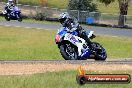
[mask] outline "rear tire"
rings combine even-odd
[[[65,60],[78,60],[78,54],[76,50],[75,47],[73,47],[73,45],[69,43],[64,44],[60,45],[59,49],[60,48],[60,52],[62,56]],[[72,51],[72,52],[68,52],[68,51]],[[66,46],[69,45],[69,47]],[[71,49],[68,49],[68,48],[71,48]],[[72,50],[71,50],[72,49]]]

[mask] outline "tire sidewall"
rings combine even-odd
[[[5,17],[6,21],[10,21],[10,15],[9,17],[6,13]]]
[[[21,22],[22,22],[23,19],[22,18],[21,14],[17,15],[19,16],[18,21]]]
[[[22,18],[21,17],[17,20],[20,22],[22,22]]]
[[[65,44],[61,44],[59,48],[60,48],[60,52],[62,56],[65,60],[73,60],[71,59],[70,59],[68,55],[66,53],[65,48]],[[75,53],[75,57],[74,60],[78,60],[78,55],[75,49],[74,55]]]

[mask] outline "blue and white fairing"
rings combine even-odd
[[[63,36],[65,38],[63,40],[69,41],[71,43],[76,46],[77,46],[78,50],[78,57],[83,58],[91,56],[90,55],[90,50],[87,45],[85,40],[79,37],[78,38],[78,33],[76,31],[70,32],[68,32],[69,29],[65,27],[63,27],[59,29],[57,33],[59,36],[59,42],[61,38],[62,39]],[[86,31],[86,33],[89,39],[92,35],[94,33],[92,32],[94,31]]]
[[[66,34],[65,35],[64,40],[66,40],[70,42],[76,46],[77,46],[78,50],[78,56],[81,57],[87,57],[91,54],[90,53],[89,49],[85,47],[85,48],[83,47],[87,45],[86,44],[85,40],[77,36],[70,34],[72,33],[68,33]]]
[[[90,51],[86,44],[86,41],[83,39],[79,37],[78,38],[78,33],[75,31],[68,33],[67,32],[68,29],[66,28],[61,28],[58,32],[59,35],[64,36],[64,40],[71,42],[73,45],[77,46],[78,50],[78,56],[81,58],[85,57],[89,57],[90,55]]]

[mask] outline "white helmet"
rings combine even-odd
[[[66,12],[60,14],[60,18],[69,18],[70,17],[68,13]]]
[[[60,23],[62,23],[68,18],[70,18],[69,14],[66,12],[62,13],[61,12],[59,19]]]
[[[8,0],[8,2],[13,2],[13,0]]]

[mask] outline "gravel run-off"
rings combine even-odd
[[[86,65],[82,64],[83,65],[79,64],[66,64],[68,63],[64,64],[65,63],[61,64],[54,64],[46,63],[48,64],[41,63],[27,64],[21,63],[23,64],[19,63],[15,63],[15,64],[10,63],[6,64],[8,63],[2,63],[4,64],[0,64],[0,75],[27,75],[39,73],[52,72],[57,71],[72,70],[76,70],[78,69],[80,65],[86,70],[93,71],[101,71],[99,72],[106,71],[132,71],[132,64],[84,64]]]

